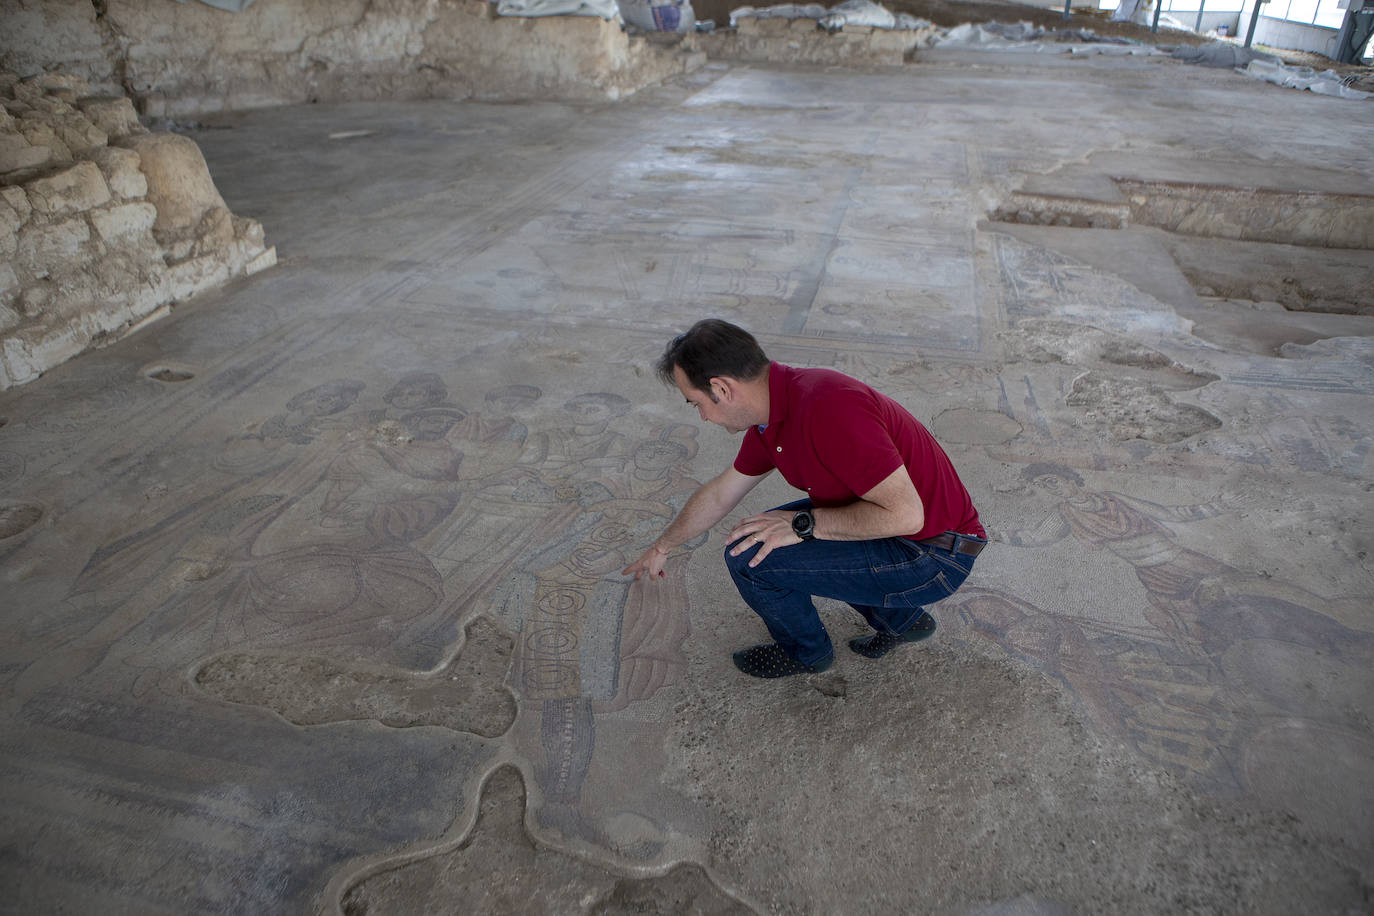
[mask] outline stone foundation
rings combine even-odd
[[[255,221],[233,217],[215,188],[197,144],[181,135],[148,132],[140,123],[128,98],[96,95],[83,78],[58,73],[25,80],[13,74],[0,74],[0,281],[0,390],[22,383],[91,346],[119,338],[190,295],[275,263],[275,250],[265,247],[262,226]]]
[[[195,142],[176,134],[148,134],[137,116],[180,118],[207,113],[295,103],[444,98],[613,100],[705,63],[690,36],[629,36],[619,24],[588,17],[504,18],[483,0],[272,0],[233,15],[200,3],[153,0],[19,0],[7,5],[0,41],[0,127],[0,389],[22,383],[88,347],[119,337],[184,297],[276,262],[258,223],[234,217],[219,197]]]
[[[108,0],[95,4],[65,0],[29,0],[7,15],[6,29],[0,32],[0,67],[27,75],[58,69],[80,75],[93,85],[131,97],[143,115],[173,117],[296,103],[444,98],[593,100],[621,98],[670,75],[699,67],[706,59],[690,42],[670,46],[627,34],[618,23],[585,17],[522,19],[496,16],[493,5],[479,0],[279,0],[257,3],[241,13],[227,13],[197,2],[173,3],[168,0]]]

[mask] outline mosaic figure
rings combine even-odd
[[[572,421],[572,425],[557,428],[536,434],[537,464],[546,471],[567,470],[591,480],[602,473],[615,474],[624,470],[628,456],[629,443],[626,437],[610,428],[613,420],[626,414],[631,406],[629,401],[619,395],[603,392],[592,392],[578,395],[563,405],[564,415]]]
[[[980,588],[958,601],[960,612],[979,632],[1064,682],[1093,717],[1124,736],[1147,758],[1210,782],[1234,787],[1242,781],[1236,764],[1263,716],[1297,712],[1291,699],[1256,705],[1253,698],[1273,695],[1251,653],[1256,641],[1263,641],[1267,653],[1309,652],[1360,669],[1374,659],[1374,637],[1345,624],[1358,619],[1366,599],[1327,598],[1251,573],[1176,544],[1168,523],[1186,523],[1217,517],[1230,510],[1218,503],[1167,506],[1116,492],[1091,491],[1077,472],[1059,464],[1037,463],[1027,466],[1021,475],[1059,499],[1051,513],[1030,529],[998,532],[1000,540],[1011,547],[1037,548],[1072,537],[1089,550],[1104,549],[1131,565],[1147,599],[1144,616],[1150,628],[1084,619],[1038,608],[1011,596]],[[1320,714],[1330,724],[1332,710]]]
[[[535,770],[545,803],[538,812],[541,823],[599,844],[606,840],[587,815],[582,793],[596,750],[596,715],[621,710],[678,681],[686,667],[680,647],[688,634],[685,571],[689,555],[684,552],[671,559],[671,579],[656,591],[626,580],[617,573],[629,559],[626,551],[661,525],[698,485],[684,471],[696,450],[694,431],[672,425],[630,448],[628,473],[605,475],[607,455],[599,448],[576,467],[558,464],[559,479],[581,481],[556,487],[525,482],[514,491],[526,500],[542,499],[568,522],[544,549],[526,559],[501,587],[498,614],[521,633],[512,676],[520,697],[539,704],[543,761]],[[560,498],[577,500],[576,514],[557,509]],[[596,432],[602,444],[611,440]],[[585,479],[603,471],[599,480]]]
[[[366,385],[353,379],[334,379],[297,393],[285,403],[286,410],[260,423],[258,430],[230,438],[212,467],[221,477],[205,496],[171,513],[134,526],[136,530],[96,549],[68,591],[60,627],[47,632],[42,621],[34,622],[32,636],[41,650],[15,681],[14,698],[20,704],[43,689],[75,678],[99,665],[117,644],[153,614],[175,610],[182,594],[228,569],[224,558],[230,534],[240,525],[278,509],[292,492],[319,475],[318,465],[336,446],[348,423],[339,417],[353,405]]]

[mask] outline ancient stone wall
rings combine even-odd
[[[506,99],[615,99],[704,62],[690,46],[669,47],[626,34],[619,24],[582,16],[523,19],[496,17],[493,5],[481,0],[260,0],[241,13],[224,12],[201,3],[150,0],[8,0],[15,9],[0,32],[0,67],[27,75],[56,70],[79,74],[94,86],[130,95],[143,115],[174,117],[291,103],[439,97]]]
[[[0,389],[24,382],[86,348],[120,336],[190,295],[275,262],[258,223],[234,217],[220,199],[196,144],[179,134],[148,134],[137,116],[170,118],[291,103],[439,97],[501,99],[616,99],[706,61],[689,39],[675,44],[628,35],[618,23],[588,17],[500,18],[485,0],[260,0],[243,13],[228,13],[201,3],[166,0],[5,0],[0,48],[0,175]]]
[[[275,262],[275,250],[265,247],[262,227],[256,221],[233,217],[216,190],[197,145],[184,136],[146,131],[127,97],[95,95],[83,78],[55,73],[28,79],[0,72],[0,389],[20,384],[89,347],[120,336],[165,311],[169,304]]]
[[[887,30],[861,26],[847,26],[832,35],[820,27],[814,18],[746,18],[739,19],[737,28],[721,30],[697,37],[701,47],[712,58],[765,62],[863,66],[901,66],[916,50],[929,46],[935,30]]]

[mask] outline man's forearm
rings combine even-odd
[[[841,507],[817,509],[814,513],[816,538],[827,540],[867,540],[911,535],[921,531],[925,524],[924,505],[905,468],[899,468],[853,503]]]
[[[655,541],[653,546],[665,553],[708,530],[728,514],[738,502],[717,485],[717,481],[713,480],[705,484],[692,495],[682,510],[663,533]]]
[[[815,536],[822,540],[853,541],[878,539],[911,535],[919,531],[924,525],[923,516],[895,511],[865,500],[859,500],[846,506],[812,510],[815,521]]]

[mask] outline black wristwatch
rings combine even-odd
[[[815,540],[815,521],[811,510],[800,510],[795,513],[791,523],[794,533],[803,540]]]

